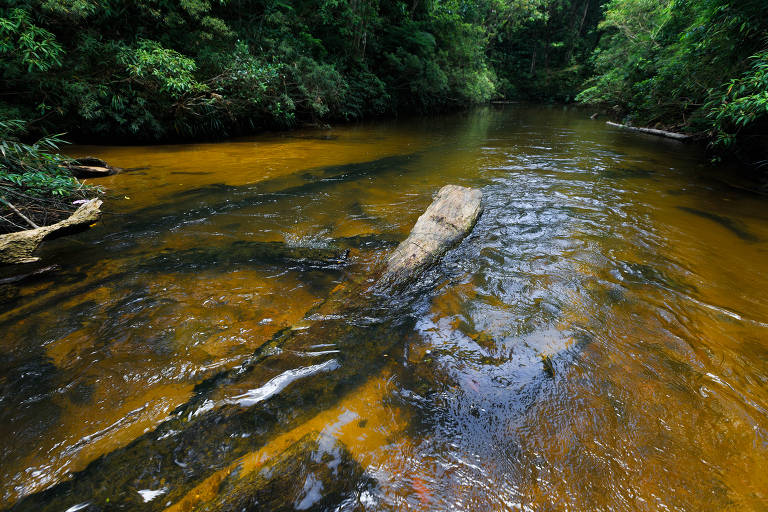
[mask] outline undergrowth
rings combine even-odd
[[[0,121],[0,232],[7,233],[51,224],[68,216],[82,201],[95,196],[98,192],[97,188],[83,184],[72,175],[68,167],[73,161],[58,152],[61,145],[65,143],[60,134],[43,137],[31,144],[20,142],[17,137],[24,131],[25,123],[19,120]]]

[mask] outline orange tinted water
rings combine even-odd
[[[4,290],[0,297],[2,411],[0,415],[2,500],[5,505],[67,480],[90,463],[151,433],[196,393],[195,385],[225,369],[236,368],[283,327],[307,324],[304,314],[339,285],[368,274],[393,244],[355,245],[344,265],[320,265],[242,258],[236,243],[282,241],[293,247],[327,247],[346,237],[403,238],[440,185],[454,183],[483,188],[485,211],[473,233],[434,270],[432,292],[408,307],[413,326],[407,335],[392,332],[396,348],[371,355],[382,364],[357,368],[363,383],[327,407],[308,410],[296,424],[271,427],[262,442],[175,490],[147,460],[146,481],[124,492],[165,489],[145,507],[187,510],[211,498],[222,478],[248,473],[308,433],[318,432],[340,442],[373,483],[340,509],[393,510],[763,510],[768,508],[768,214],[765,197],[725,182],[733,177],[709,166],[696,147],[616,130],[570,109],[509,106],[434,119],[343,127],[206,144],[144,147],[74,147],[71,154],[98,156],[129,171],[100,181],[108,196],[104,222],[87,233],[46,244],[40,256],[61,266],[59,273]],[[295,387],[320,383],[347,362],[330,340],[316,340],[317,347],[265,359],[243,380],[212,393],[213,408],[246,395],[267,397],[250,407],[256,409]],[[284,505],[318,505],[321,492]],[[105,499],[93,496],[66,496],[73,505]],[[138,462],[125,458],[126,471]]]

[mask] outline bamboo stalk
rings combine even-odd
[[[11,209],[15,213],[30,225],[34,229],[41,227],[36,224],[30,219],[19,211],[16,207],[9,202],[2,196],[0,196],[0,201]]]

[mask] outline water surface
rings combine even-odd
[[[129,171],[97,182],[108,194],[103,222],[86,233],[44,245],[41,265],[57,262],[61,270],[20,284],[0,286],[0,483],[1,506],[20,510],[227,509],[234,503],[270,510],[759,510],[768,508],[768,214],[765,198],[735,184],[727,170],[711,168],[696,147],[613,129],[573,109],[509,106],[432,119],[368,124],[256,137],[218,143],[144,147],[74,147],[72,154],[98,156]],[[367,281],[444,183],[481,187],[486,208],[473,233],[407,292],[329,314],[306,315],[334,291]],[[277,336],[289,337],[287,343],[266,345]]]

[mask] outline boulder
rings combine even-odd
[[[0,264],[7,264],[28,263],[38,261],[38,257],[31,256],[44,239],[75,232],[86,228],[100,218],[101,214],[100,208],[102,201],[98,199],[93,199],[82,205],[68,218],[51,225],[23,231],[0,235]]]

